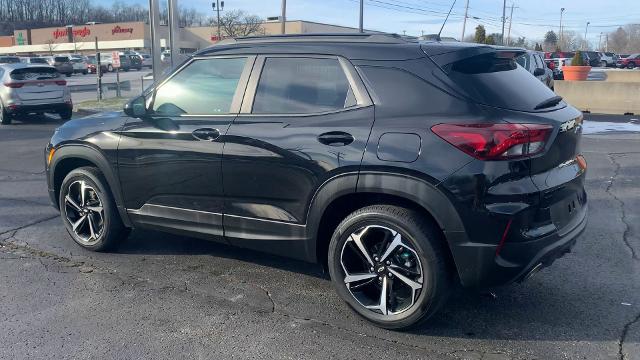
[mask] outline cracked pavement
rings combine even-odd
[[[584,136],[582,149],[589,165],[586,187],[589,198],[589,225],[573,251],[525,283],[494,289],[495,297],[468,290],[458,290],[445,308],[423,327],[406,333],[381,330],[360,319],[338,299],[326,277],[314,266],[269,255],[234,248],[210,242],[149,231],[136,231],[112,253],[91,253],[76,246],[68,236],[55,210],[49,206],[43,174],[43,148],[58,121],[40,116],[33,121],[0,127],[0,248],[0,358],[23,359],[159,358],[356,359],[381,358],[406,359],[605,359],[640,360],[640,134],[614,133]]]

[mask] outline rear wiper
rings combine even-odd
[[[561,101],[564,99],[560,96],[555,96],[550,98],[543,101],[537,105],[535,106],[534,110],[537,110],[552,107],[556,105]]]

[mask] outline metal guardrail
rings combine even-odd
[[[68,85],[70,92],[90,92],[88,91],[95,92],[96,90],[96,84],[84,84],[80,85]],[[102,86],[103,91],[109,90],[116,91],[119,85],[115,82],[105,83],[103,81]],[[120,82],[120,91],[131,91],[131,81],[127,80]]]

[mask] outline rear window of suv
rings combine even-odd
[[[65,57],[54,57],[54,61],[57,62],[69,62],[69,58]]]
[[[449,78],[457,85],[458,91],[478,103],[503,108],[522,111],[535,111],[535,107],[544,101],[556,95],[523,67],[518,67],[516,61],[512,58],[500,57],[497,52],[470,57],[450,64]]]
[[[30,63],[36,64],[47,64],[47,63],[46,59],[42,58],[30,58]]]
[[[47,67],[29,67],[13,70],[10,74],[11,79],[16,80],[41,80],[54,79],[60,77],[60,75],[56,69]]]

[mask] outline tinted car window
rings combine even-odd
[[[297,58],[268,58],[264,65],[257,89],[253,106],[253,113],[276,113],[280,114],[311,113],[330,111],[344,108],[353,104],[349,97],[350,87],[347,79],[337,59]]]
[[[25,68],[13,70],[10,74],[11,79],[16,80],[38,80],[53,79],[61,76],[55,68],[43,67],[28,67]]]
[[[21,62],[19,57],[14,57],[8,56],[6,57],[0,57],[0,63],[19,63]]]
[[[516,62],[523,67],[528,70],[529,68],[530,61],[530,57],[528,54],[524,54],[516,58]]]
[[[229,113],[233,98],[247,58],[241,58],[228,58],[197,60],[193,62],[174,76],[160,87],[156,92],[153,107],[156,114],[168,116],[177,116],[185,114],[192,115],[202,115],[225,114]]]
[[[463,59],[450,65],[449,78],[456,83],[460,92],[479,103],[497,107],[525,111],[533,111],[538,104],[554,96],[554,93],[522,67],[518,67],[515,60],[498,56],[496,52]]]
[[[69,62],[69,58],[65,57],[54,57],[54,61],[57,62]]]
[[[46,59],[42,58],[30,58],[30,63],[32,63],[37,64],[35,63],[45,64],[47,63]]]

